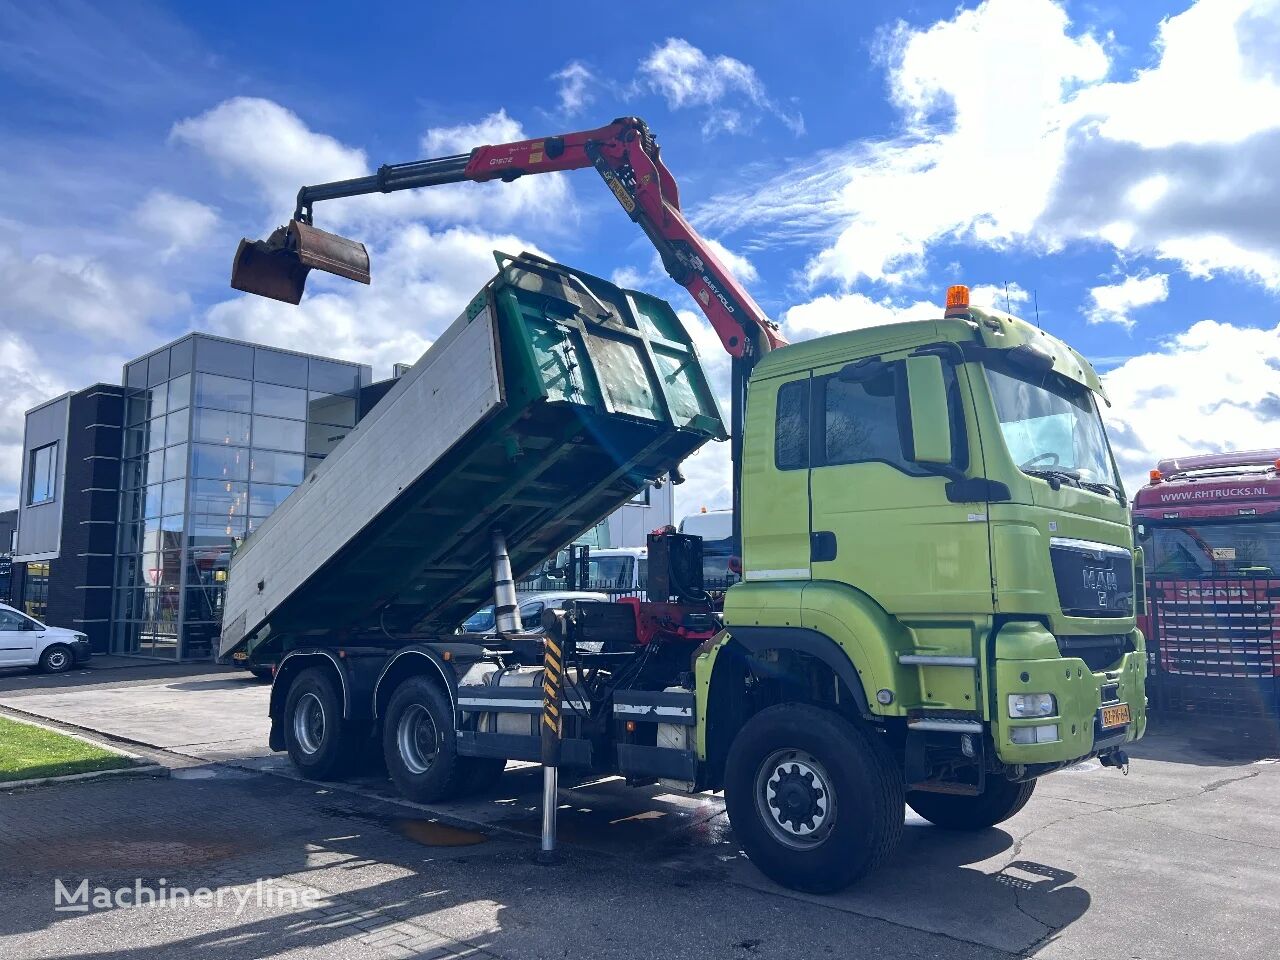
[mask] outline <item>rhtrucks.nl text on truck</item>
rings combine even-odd
[[[1142,628],[1148,639],[1151,696],[1155,705],[1206,712],[1273,715],[1280,711],[1280,476],[1280,448],[1162,459],[1134,500],[1135,534],[1145,554],[1147,604]]]
[[[1145,729],[1145,647],[1134,618],[1135,565],[1130,518],[1095,400],[1103,393],[1092,367],[1068,346],[1015,317],[962,304],[946,318],[842,333],[769,351],[751,373],[742,440],[741,515],[743,581],[728,589],[721,621],[693,590],[655,601],[573,605],[547,623],[563,654],[562,763],[689,791],[723,791],[736,836],[754,864],[782,884],[817,892],[841,888],[890,855],[904,824],[904,802],[937,825],[976,830],[1010,817],[1027,802],[1038,777],[1093,756],[1114,767]],[[454,636],[454,626],[498,587],[499,609],[511,582],[723,429],[686,333],[666,303],[545,261],[511,260],[437,344],[240,550],[232,563],[222,655],[242,649],[279,665],[271,697],[272,743],[311,776],[336,777],[361,752],[380,749],[399,791],[430,803],[476,791],[500,774],[507,759],[537,760],[544,670],[503,653],[503,638]]]

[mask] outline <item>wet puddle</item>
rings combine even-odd
[[[435,821],[423,819],[398,819],[393,822],[394,829],[403,836],[425,846],[440,847],[460,847],[478,845],[486,842],[491,838],[479,832],[446,825]]]

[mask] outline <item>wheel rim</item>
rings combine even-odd
[[[818,760],[806,752],[794,749],[782,749],[771,753],[758,769],[754,791],[757,810],[761,820],[777,842],[793,849],[812,849],[822,844],[830,835],[836,821],[836,796],[830,776]]]
[[[436,726],[428,710],[422,704],[412,704],[402,713],[397,730],[397,742],[400,756],[407,770],[414,775],[424,774],[430,768],[436,756],[438,748],[438,735]]]
[[[53,670],[59,671],[65,668],[67,664],[67,655],[61,651],[53,651],[48,655],[47,662],[49,667]]]
[[[318,752],[324,739],[326,722],[323,705],[315,694],[308,692],[299,699],[294,715],[294,730],[295,738],[303,752],[310,755]]]

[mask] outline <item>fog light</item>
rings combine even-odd
[[[1059,739],[1057,723],[1040,725],[1016,727],[1010,730],[1010,741],[1015,744],[1024,745],[1055,742]]]
[[[1008,698],[1008,714],[1010,718],[1022,719],[1053,716],[1057,714],[1056,699],[1052,694],[1044,693],[1032,693],[1030,694],[1011,694]]]
[[[961,736],[961,746],[962,754],[968,758],[975,758],[977,754],[977,745],[974,736],[970,734],[965,734]]]

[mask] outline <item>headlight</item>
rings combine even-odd
[[[1045,693],[1032,693],[1030,694],[1011,694],[1008,698],[1008,717],[1016,719],[1022,719],[1054,716],[1057,712],[1056,698],[1051,694]]]

